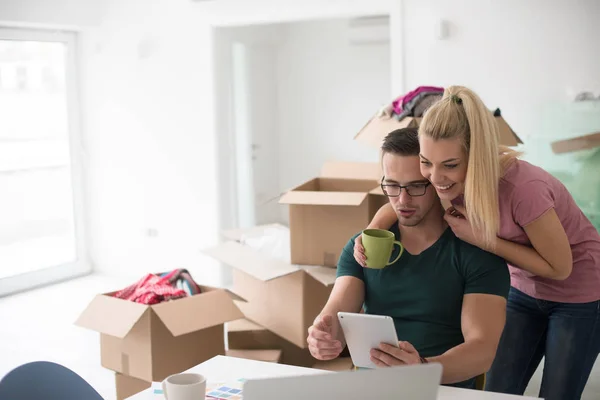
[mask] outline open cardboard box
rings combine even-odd
[[[379,149],[384,138],[391,132],[401,128],[414,127],[418,127],[422,118],[406,117],[399,121],[394,117],[387,114],[380,115],[379,113],[370,119],[360,131],[355,135],[354,139],[365,144]],[[499,143],[506,146],[516,146],[524,142],[519,137],[502,117],[494,117],[499,129]]]
[[[291,263],[303,265],[320,265],[336,267],[341,251],[351,237],[365,228],[380,207],[388,201],[381,190],[380,181],[382,173],[378,163],[328,162],[323,167],[320,176],[310,180],[290,190],[281,197],[279,203],[289,205],[289,216],[291,251]]]
[[[315,361],[308,349],[299,347],[270,331],[264,327],[247,319],[242,319],[226,323],[227,338],[228,346],[229,351],[238,350],[245,350],[249,351],[256,350],[281,349],[281,358],[280,362],[283,364],[306,367],[311,367]]]
[[[241,299],[225,290],[200,285],[201,293],[196,295],[152,305],[146,305],[113,297],[114,293],[100,294],[95,297],[76,321],[76,325],[99,332],[101,340],[101,362],[102,366],[127,376],[149,382],[162,380],[168,376],[188,369],[217,355],[225,355],[224,332],[224,323],[242,318],[243,314],[233,302],[233,298]]]
[[[121,374],[117,372],[115,375],[116,397],[117,400],[124,400],[138,393],[151,387],[152,382],[148,382],[140,379]]]
[[[248,235],[255,239],[275,237],[277,243],[285,243],[289,241],[289,231],[282,225],[274,224],[248,229],[225,232],[225,236],[230,239],[221,244],[205,250],[204,253],[233,268],[233,292],[241,296],[247,302],[237,302],[236,304],[245,316],[299,347],[306,348],[307,329],[320,312],[327,301],[336,277],[336,269],[320,266],[303,266],[290,264],[285,254],[273,255],[268,252],[269,248],[258,249],[242,242],[242,237]]]
[[[326,361],[318,361],[313,364],[312,368],[317,369],[332,371],[338,372],[342,371],[346,371],[354,369],[354,366],[351,357],[339,357],[332,360]]]
[[[235,350],[231,349],[226,351],[226,356],[231,357],[240,358],[252,360],[259,361],[275,363],[279,363],[281,359],[282,355],[282,351],[278,349],[247,350]]]

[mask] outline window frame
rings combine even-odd
[[[84,175],[85,168],[84,161],[85,152],[82,139],[78,67],[78,33],[70,31],[0,27],[0,40],[55,42],[64,43],[67,48],[65,64],[66,99],[68,120],[71,176],[75,235],[75,250],[76,258],[74,262],[53,266],[0,279],[0,297],[22,291],[88,274],[92,271],[88,247],[88,238]]]

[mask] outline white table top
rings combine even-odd
[[[213,383],[221,383],[229,381],[234,381],[241,378],[250,379],[314,374],[333,373],[328,371],[292,366],[281,364],[265,362],[222,356],[217,356],[186,371],[202,374],[207,377],[209,387]],[[438,393],[438,400],[529,400],[538,399],[531,397],[515,396],[496,393],[462,389],[444,386],[440,386]],[[160,383],[153,383],[152,387],[129,398],[129,400],[165,400],[163,395],[154,393],[155,389],[161,389]]]

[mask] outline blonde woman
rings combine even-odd
[[[426,112],[419,129],[421,172],[432,183],[441,199],[451,202],[444,219],[456,235],[463,240],[502,257],[508,262],[511,275],[511,289],[508,300],[506,325],[492,366],[487,375],[486,390],[522,395],[541,360],[545,356],[544,372],[539,396],[546,399],[579,399],[600,350],[600,235],[579,208],[566,188],[548,172],[517,158],[518,154],[497,144],[497,127],[491,113],[475,93],[464,87],[453,86],[446,89],[443,98]],[[388,228],[396,219],[396,214],[389,204],[378,211],[369,227]],[[359,235],[354,250],[355,259],[364,266],[365,258]]]

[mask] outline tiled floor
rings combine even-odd
[[[98,334],[75,326],[73,323],[95,294],[117,289],[130,284],[130,280],[93,275],[86,277],[0,299],[0,377],[4,375],[13,368],[26,362],[36,360],[48,360],[60,363],[74,370],[95,387],[106,400],[115,400],[114,381],[114,374],[100,366],[99,345]],[[597,362],[583,397],[586,400],[600,400],[600,362]],[[542,371],[538,370],[533,378],[527,393],[531,395],[537,395]]]

